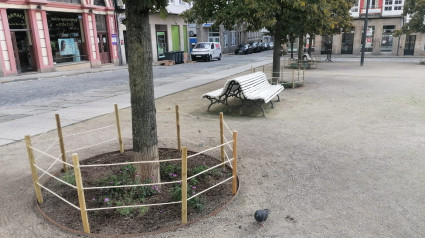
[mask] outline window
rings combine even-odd
[[[224,31],[223,34],[224,47],[228,47],[228,31]]]
[[[231,37],[230,42],[231,40],[231,45],[234,46],[236,45],[236,32],[234,31],[231,32]]]
[[[351,12],[358,12],[359,10],[359,5],[357,1],[351,9]]]
[[[389,26],[384,25],[383,28],[382,34],[381,51],[384,52],[391,52],[393,47],[393,35],[395,28],[395,26],[393,25],[387,25]]]
[[[374,38],[375,26],[368,26],[366,33],[366,37],[365,52],[372,52],[373,50]]]
[[[392,6],[385,6],[384,9],[386,11],[391,11],[392,10]]]
[[[169,0],[170,5],[171,4],[174,4],[174,0]]]

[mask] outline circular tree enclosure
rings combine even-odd
[[[238,183],[236,174],[237,160],[237,133],[230,131],[223,119],[222,115],[217,119],[206,118],[207,124],[214,122],[217,126],[217,140],[209,138],[202,142],[196,137],[186,139],[180,129],[180,115],[176,114],[177,121],[176,125],[177,135],[177,144],[181,149],[159,148],[160,161],[137,162],[133,161],[133,150],[124,148],[123,144],[116,145],[121,150],[113,152],[106,152],[80,159],[76,151],[81,152],[104,143],[110,148],[112,143],[122,142],[127,143],[121,125],[116,106],[116,125],[97,128],[87,131],[74,132],[66,137],[60,126],[60,120],[57,114],[58,139],[51,141],[39,137],[32,141],[27,135],[26,140],[36,192],[38,210],[52,223],[71,232],[98,235],[109,235],[155,233],[175,229],[184,225],[217,213],[231,201],[237,193]],[[52,151],[56,148],[61,151],[65,150],[65,145],[78,143],[63,143],[68,136],[83,135],[86,142],[90,132],[94,133],[96,139],[108,137],[101,135],[101,130],[117,132],[118,127],[118,137],[124,137],[95,143],[91,146],[83,144],[77,149],[66,151],[58,156]],[[159,163],[161,183],[153,183],[154,178],[142,181],[135,167],[140,163]],[[186,114],[188,124],[197,128],[197,136],[202,133],[196,125],[202,118]],[[200,152],[189,151],[181,141],[191,141]],[[224,131],[225,127],[233,136],[232,140],[227,140]],[[164,130],[170,132],[169,128],[165,126]],[[61,163],[60,169],[55,163]],[[69,162],[71,156],[73,161]]]

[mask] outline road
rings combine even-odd
[[[0,89],[0,132],[0,145],[9,143],[21,139],[27,133],[31,135],[41,133],[52,128],[37,124],[39,120],[54,118],[53,114],[57,113],[61,110],[69,115],[73,108],[85,106],[80,112],[86,111],[87,116],[73,118],[67,117],[68,121],[63,126],[106,113],[105,111],[97,111],[100,100],[109,100],[101,105],[108,104],[111,110],[114,103],[125,107],[129,105],[129,95],[128,72],[127,67],[114,67],[114,70],[109,70],[92,73],[84,73],[52,77],[43,77],[49,74],[34,74],[34,76],[26,77],[27,80],[18,80],[1,84]],[[225,55],[221,61],[190,63],[171,66],[154,66],[155,99],[163,96],[216,80],[220,79],[220,72],[232,71],[238,68],[258,64],[262,65],[271,62],[272,50],[250,55]],[[172,83],[173,87],[166,87]],[[15,127],[19,129],[10,129]]]

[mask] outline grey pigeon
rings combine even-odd
[[[263,223],[264,222],[266,221],[270,212],[270,210],[268,209],[265,209],[261,210],[257,210],[254,215],[255,220],[260,224],[260,227],[263,227],[264,226]]]

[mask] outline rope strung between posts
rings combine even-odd
[[[192,179],[211,170],[223,165],[228,162],[223,162],[221,163],[220,163],[203,171],[188,178],[186,179],[188,180]]]
[[[234,158],[230,159],[230,158],[227,153],[228,152],[224,151],[225,155],[231,169],[233,169],[233,164],[232,166],[231,160],[234,160],[232,159]]]
[[[51,143],[53,144],[49,144],[51,145],[47,147],[46,152],[54,145],[59,141],[59,138],[55,138],[55,140]],[[39,155],[36,159],[35,157],[35,161],[36,161],[41,157],[43,156],[41,155]]]
[[[69,183],[61,179],[60,179],[46,171],[42,169],[38,166],[34,164],[35,167],[46,174],[55,179],[75,189],[77,189],[77,187],[76,186]]]
[[[231,134],[233,134],[233,131],[231,130],[230,129],[225,121],[223,119],[223,123],[224,125]]]
[[[99,128],[98,128],[91,130],[81,132],[73,134],[65,135],[63,136],[66,137],[70,137],[78,135],[85,134],[96,131],[106,129],[111,127],[115,127],[117,125],[110,125],[108,126],[103,127]]]
[[[89,148],[97,146],[111,142],[117,140],[116,138],[109,140],[95,144],[79,148],[71,150],[66,151],[68,152],[74,152]]]
[[[71,164],[58,159],[51,155],[46,153],[31,146],[28,147],[34,150],[47,156],[48,157],[53,158],[51,159],[57,160],[57,161],[72,167],[74,166]]]
[[[43,133],[38,136],[34,139],[31,141],[34,143],[40,138],[47,133],[47,131]],[[46,140],[48,140],[47,138]]]
[[[44,189],[60,199],[68,204],[78,210],[80,210],[80,208],[68,201],[57,194],[51,190],[42,185],[43,184],[37,183],[38,185]]]
[[[222,146],[233,142],[233,141],[233,140],[226,143],[221,144],[215,147],[212,147],[203,151],[196,153],[187,157],[188,159],[192,157],[194,157],[200,154],[203,154],[205,152],[212,151],[210,150],[216,149]]]
[[[84,165],[80,165],[80,168],[85,167],[104,167],[111,166],[126,165],[135,164],[152,163],[170,162],[173,161],[181,161],[181,158],[177,158],[175,159],[160,160],[148,161],[143,161],[125,162],[120,163],[104,164],[96,164]]]
[[[57,163],[57,160],[56,160],[45,170],[48,171]],[[43,173],[39,178],[40,179],[47,173]],[[62,154],[57,158],[59,159],[62,155]]]
[[[229,142],[225,136],[223,136],[224,140],[231,151],[233,151],[233,149]],[[232,142],[234,141],[229,141]]]
[[[107,186],[99,187],[85,187],[82,189],[86,190],[101,189],[119,188],[123,188],[138,187],[148,186],[161,185],[170,184],[181,183],[181,180],[177,180],[179,181],[166,182],[158,183],[143,184],[125,185]]]
[[[197,193],[194,195],[188,198],[187,200],[189,200],[198,196],[218,186],[234,178],[233,177],[232,175],[231,177],[213,186],[198,193]]]
[[[172,205],[170,204],[180,204],[181,202],[182,201],[178,201],[174,202],[165,203],[149,204],[133,205],[125,206],[107,207],[100,208],[96,208],[86,209],[86,211],[90,211],[105,210],[115,209],[126,208],[146,207],[151,206]]]

